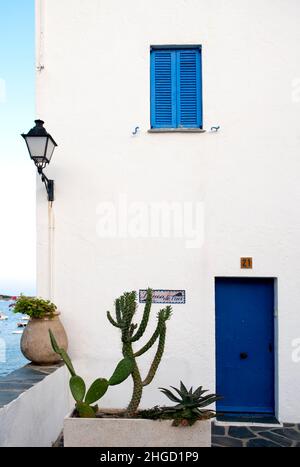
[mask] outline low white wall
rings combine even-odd
[[[68,376],[65,367],[59,369],[31,388],[20,395],[20,397],[1,409],[0,410],[0,447],[51,447],[52,443],[56,441],[63,427],[63,419],[70,410],[68,388]]]

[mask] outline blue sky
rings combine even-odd
[[[35,292],[35,187],[36,181],[34,165],[29,158],[24,142],[20,136],[23,131],[27,131],[32,127],[35,114],[34,83],[35,70],[34,43],[34,0],[0,0],[0,210],[1,214],[0,223],[0,293],[17,294],[21,292],[31,294]]]

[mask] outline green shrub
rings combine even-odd
[[[12,311],[15,313],[19,313],[27,315],[31,318],[36,319],[41,319],[45,317],[53,318],[54,315],[57,309],[56,305],[55,305],[48,300],[45,300],[41,298],[21,296],[17,300],[14,306]]]

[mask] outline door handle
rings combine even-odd
[[[243,353],[240,354],[240,358],[243,360],[246,360],[248,358],[248,354],[243,352]]]
[[[273,346],[270,342],[269,347],[269,352],[272,353],[273,351]]]

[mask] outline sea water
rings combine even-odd
[[[28,362],[21,353],[20,346],[21,334],[12,334],[16,331],[23,330],[17,327],[17,322],[22,322],[22,316],[18,314],[14,314],[8,306],[14,302],[4,301],[0,301],[0,313],[8,317],[8,321],[0,321],[0,377],[6,376],[15,370],[27,364]]]

